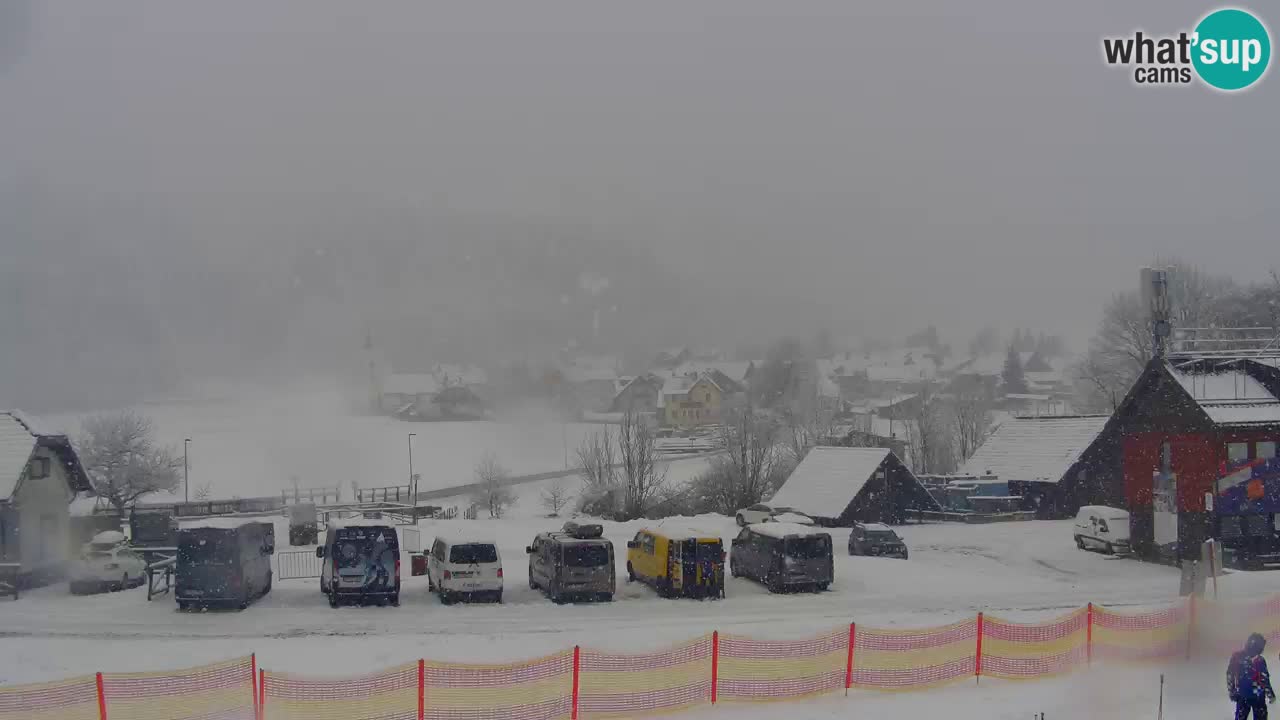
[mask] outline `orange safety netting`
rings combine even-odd
[[[264,672],[264,696],[263,715],[269,720],[358,720],[362,719],[415,720],[418,716],[418,662],[364,676],[327,679],[298,676],[284,673]]]
[[[99,709],[97,700],[96,679],[94,675],[51,682],[8,687],[0,687],[0,720],[99,720]]]
[[[885,690],[921,689],[972,677],[1028,679],[1068,672],[1092,661],[1165,661],[1195,654],[1224,657],[1253,632],[1280,639],[1280,600],[1279,596],[1248,604],[1185,600],[1165,609],[1127,613],[1092,605],[1043,623],[1019,623],[984,615],[937,628],[881,629],[849,625],[810,639],[766,640],[714,633],[659,652],[630,655],[578,648],[530,661],[496,665],[470,665],[421,660],[364,676],[326,679],[263,671],[261,720],[443,720],[600,718],[643,715],[720,701],[784,700],[852,687]],[[185,670],[156,673],[103,674],[54,682],[0,688],[0,720],[254,720],[254,660],[250,657]]]
[[[977,651],[978,625],[974,618],[939,628],[908,630],[892,630],[856,628],[852,674],[853,686],[892,690],[918,689],[943,684],[975,675]]]
[[[1010,679],[1025,679],[1068,672],[1088,661],[1088,635],[1089,609],[1081,609],[1053,621],[1031,624],[1012,623],[992,616],[985,616],[982,629],[983,645],[981,668],[982,675]]]
[[[844,687],[847,667],[848,630],[841,630],[815,638],[791,641],[765,641],[730,635],[720,636],[718,670],[718,698],[724,700],[780,700],[827,692]]]
[[[253,672],[251,657],[246,657],[185,670],[149,673],[103,673],[102,686],[107,717],[134,720],[251,720],[253,716]]]
[[[711,691],[713,642],[710,634],[686,644],[657,653],[636,655],[607,653],[583,648],[580,657],[579,702],[579,718],[598,718],[647,712],[666,711],[709,702]]]
[[[425,662],[425,719],[434,720],[497,718],[509,719],[550,720],[569,717],[571,713],[571,699],[574,670],[574,652],[572,650],[529,661],[500,665],[471,665]]]
[[[1189,605],[1184,602],[1166,609],[1129,614],[1123,614],[1098,606],[1093,607],[1092,654],[1094,659],[1129,661],[1146,661],[1166,659],[1184,656],[1188,652],[1189,632]]]

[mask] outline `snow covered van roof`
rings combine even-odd
[[[852,448],[819,446],[811,449],[770,501],[771,505],[789,507],[811,516],[826,517],[838,515],[850,504],[891,451],[886,448]]]
[[[753,532],[773,538],[781,539],[791,536],[800,536],[804,537],[813,536],[828,535],[828,533],[815,527],[791,523],[784,523],[768,522],[766,523],[757,523],[750,526]]]
[[[210,517],[187,520],[179,520],[179,530],[204,529],[221,529],[226,530],[235,529],[248,524],[257,523],[272,525],[272,519],[268,517]]]
[[[1001,425],[960,469],[957,474],[994,475],[1001,481],[1031,481],[1057,483],[1101,433],[1109,418],[1103,415],[1082,416],[1015,417]]]
[[[682,522],[669,522],[664,521],[643,526],[640,531],[662,535],[671,538],[683,539],[690,538],[720,538],[721,534],[719,531]]]

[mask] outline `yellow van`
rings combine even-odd
[[[689,529],[660,526],[640,530],[627,545],[627,571],[629,581],[639,580],[651,585],[664,597],[724,598],[724,571],[725,555],[721,538]]]

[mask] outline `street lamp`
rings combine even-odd
[[[416,521],[416,513],[417,491],[416,482],[413,470],[413,439],[417,433],[408,433],[408,452],[409,474],[409,484],[415,510],[415,523]]]
[[[184,502],[189,502],[189,473],[188,448],[191,438],[184,438]]]

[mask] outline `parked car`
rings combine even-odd
[[[570,522],[559,532],[540,533],[526,550],[529,556],[529,584],[531,589],[542,589],[555,603],[578,598],[611,601],[616,589],[614,548],[612,542],[603,538],[603,528],[599,525],[580,525]]]
[[[731,574],[735,577],[747,577],[762,583],[773,592],[805,587],[821,591],[827,590],[833,580],[834,570],[831,536],[810,526],[786,523],[765,522],[745,526],[733,541],[730,560]]]
[[[855,524],[851,530],[848,546],[849,555],[890,557],[904,559],[908,559],[908,550],[905,543],[895,531],[886,525],[878,523],[869,523],[865,524]]]
[[[127,589],[144,583],[146,562],[140,554],[133,550],[124,534],[118,531],[105,531],[97,534],[87,543],[82,546],[81,555],[71,566],[69,588],[72,593],[83,594]]]
[[[736,521],[739,527],[766,521],[773,515],[797,512],[792,508],[779,506],[775,507],[764,503],[760,503],[740,510],[736,514]]]
[[[269,523],[253,521],[245,522],[223,518],[201,521],[207,524],[179,529],[174,593],[179,609],[220,605],[230,605],[244,609],[254,600],[270,592],[272,585],[271,556],[274,552],[274,527]]]
[[[1126,553],[1130,551],[1130,535],[1129,514],[1124,510],[1103,506],[1082,506],[1078,512],[1073,527],[1074,539],[1079,549],[1099,549],[1109,554],[1120,552]]]
[[[719,598],[724,596],[724,568],[725,554],[721,538],[698,530],[663,526],[641,529],[627,545],[627,572],[629,581],[640,580],[652,586],[664,597],[683,596],[701,598]]]
[[[503,568],[500,554],[495,543],[490,540],[437,537],[427,560],[428,588],[437,592],[442,603],[449,604],[458,599],[469,600],[486,598],[501,604],[503,592]]]
[[[316,556],[327,560],[321,567],[320,590],[328,596],[330,606],[335,608],[347,601],[387,603],[398,607],[401,584],[399,539],[396,527],[376,522],[354,521],[349,523],[340,522],[330,523],[326,531],[324,544],[317,548]]]

